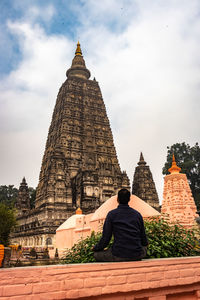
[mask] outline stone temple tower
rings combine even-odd
[[[142,151],[140,155],[140,161],[139,159],[138,165],[135,169],[135,170],[132,187],[132,194],[134,194],[153,207],[158,210],[159,210],[159,201],[158,196],[151,172],[149,166],[147,166],[143,156]]]
[[[27,185],[25,177],[23,177],[22,181],[19,188],[18,197],[15,205],[18,211],[18,215],[19,213],[20,215],[30,210],[30,199],[28,185]]]
[[[197,209],[195,203],[187,178],[186,174],[180,173],[181,168],[176,165],[175,157],[173,154],[172,165],[169,169],[170,174],[165,176],[164,181],[164,188],[162,206],[161,213],[167,215],[169,222],[181,224],[187,228],[191,228],[196,225],[195,219],[198,215],[196,213]]]
[[[77,207],[81,207],[83,213],[87,213],[91,212],[112,195],[116,193],[119,188],[124,187],[129,187],[129,181],[125,172],[121,172],[114,145],[113,138],[109,122],[99,86],[97,80],[89,80],[90,76],[90,71],[86,68],[85,63],[79,43],[78,42],[71,68],[66,71],[67,79],[60,88],[53,114],[52,121],[50,126],[37,189],[36,201],[35,208],[45,208],[53,211],[54,218],[56,214],[60,219],[64,219],[73,213]]]
[[[59,90],[48,135],[39,178],[39,183],[37,187],[35,208],[28,213],[24,214],[24,218],[20,218],[19,226],[15,233],[15,237],[20,244],[27,246],[40,245],[44,246],[48,240],[48,245],[52,243],[56,229],[62,223],[80,207],[84,214],[92,212],[96,209],[107,199],[117,193],[118,189],[123,188],[130,188],[129,180],[126,173],[121,171],[114,144],[111,130],[100,88],[96,80],[90,80],[90,72],[86,67],[85,63],[79,43],[78,42],[71,68],[66,71],[67,78]]]

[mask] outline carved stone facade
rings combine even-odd
[[[25,177],[22,180],[22,181],[19,188],[18,197],[16,204],[16,209],[17,207],[18,213],[19,215],[23,214],[30,210],[30,199],[28,185],[27,185]]]
[[[40,241],[39,244],[44,245],[44,241],[48,238],[54,239],[55,229],[70,216],[75,213],[76,207],[81,207],[84,214],[92,212],[96,209],[107,199],[117,193],[118,189],[123,188],[129,188],[129,180],[125,172],[121,171],[115,149],[111,130],[100,88],[96,80],[89,80],[90,72],[86,67],[81,51],[79,42],[74,57],[71,68],[67,72],[67,80],[64,82],[59,91],[49,131],[42,163],[36,196],[35,209],[23,214],[19,220],[21,224],[15,233],[15,237],[37,235]]]
[[[136,195],[137,196],[154,208],[158,210],[159,210],[159,201],[158,196],[153,178],[149,166],[147,166],[142,153],[141,152],[140,159],[138,165],[135,169],[135,170],[132,187],[132,194]]]
[[[186,227],[186,228],[190,228],[196,225],[195,219],[199,216],[196,214],[197,210],[195,203],[187,178],[186,174],[179,173],[181,169],[176,164],[174,154],[173,156],[172,166],[169,170],[170,174],[165,176],[164,181],[164,188],[162,206],[161,213],[165,215],[168,219],[170,223],[177,223],[182,225]]]

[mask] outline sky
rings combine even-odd
[[[163,178],[162,171],[167,155],[167,147],[175,143],[185,142],[193,146],[200,137],[200,0],[194,0],[91,0],[0,0],[0,131],[0,185],[12,184],[18,187],[24,175],[29,186],[37,187],[40,169],[49,127],[58,91],[61,85],[66,79],[66,71],[71,65],[77,43],[79,39],[87,68],[91,71],[91,79],[96,78],[100,86],[110,122],[121,170],[126,170],[132,184],[133,176],[141,151],[152,172],[161,203],[163,190]]]

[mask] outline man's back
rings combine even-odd
[[[148,245],[144,227],[143,219],[139,212],[129,207],[128,203],[130,200],[130,192],[126,189],[121,189],[118,193],[118,200],[117,198],[119,204],[117,208],[109,212],[105,220],[103,228],[103,232],[102,237],[98,243],[93,247],[95,259],[98,261],[115,261],[134,260],[138,260],[142,258],[146,255],[146,251],[144,247]],[[114,236],[114,241],[112,249],[104,250],[108,245],[113,234]]]
[[[117,208],[109,212],[107,218],[111,220],[112,226],[112,230],[114,237],[114,241],[113,245],[112,250],[113,255],[120,257],[135,257],[140,256],[142,250],[142,246],[147,246],[148,243],[145,234],[143,221],[142,217],[139,212],[129,207],[128,204],[120,204]]]

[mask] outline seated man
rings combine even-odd
[[[130,200],[130,192],[126,189],[121,189],[118,193],[118,202],[119,204],[117,208],[109,212],[104,222],[102,238],[100,240],[93,248],[94,256],[97,261],[129,261],[140,260],[145,257],[146,253],[146,248],[148,244],[144,226],[143,219],[140,213],[136,210],[129,207],[128,203]],[[105,250],[103,249],[109,244],[112,234],[114,237],[114,242],[112,248]]]

